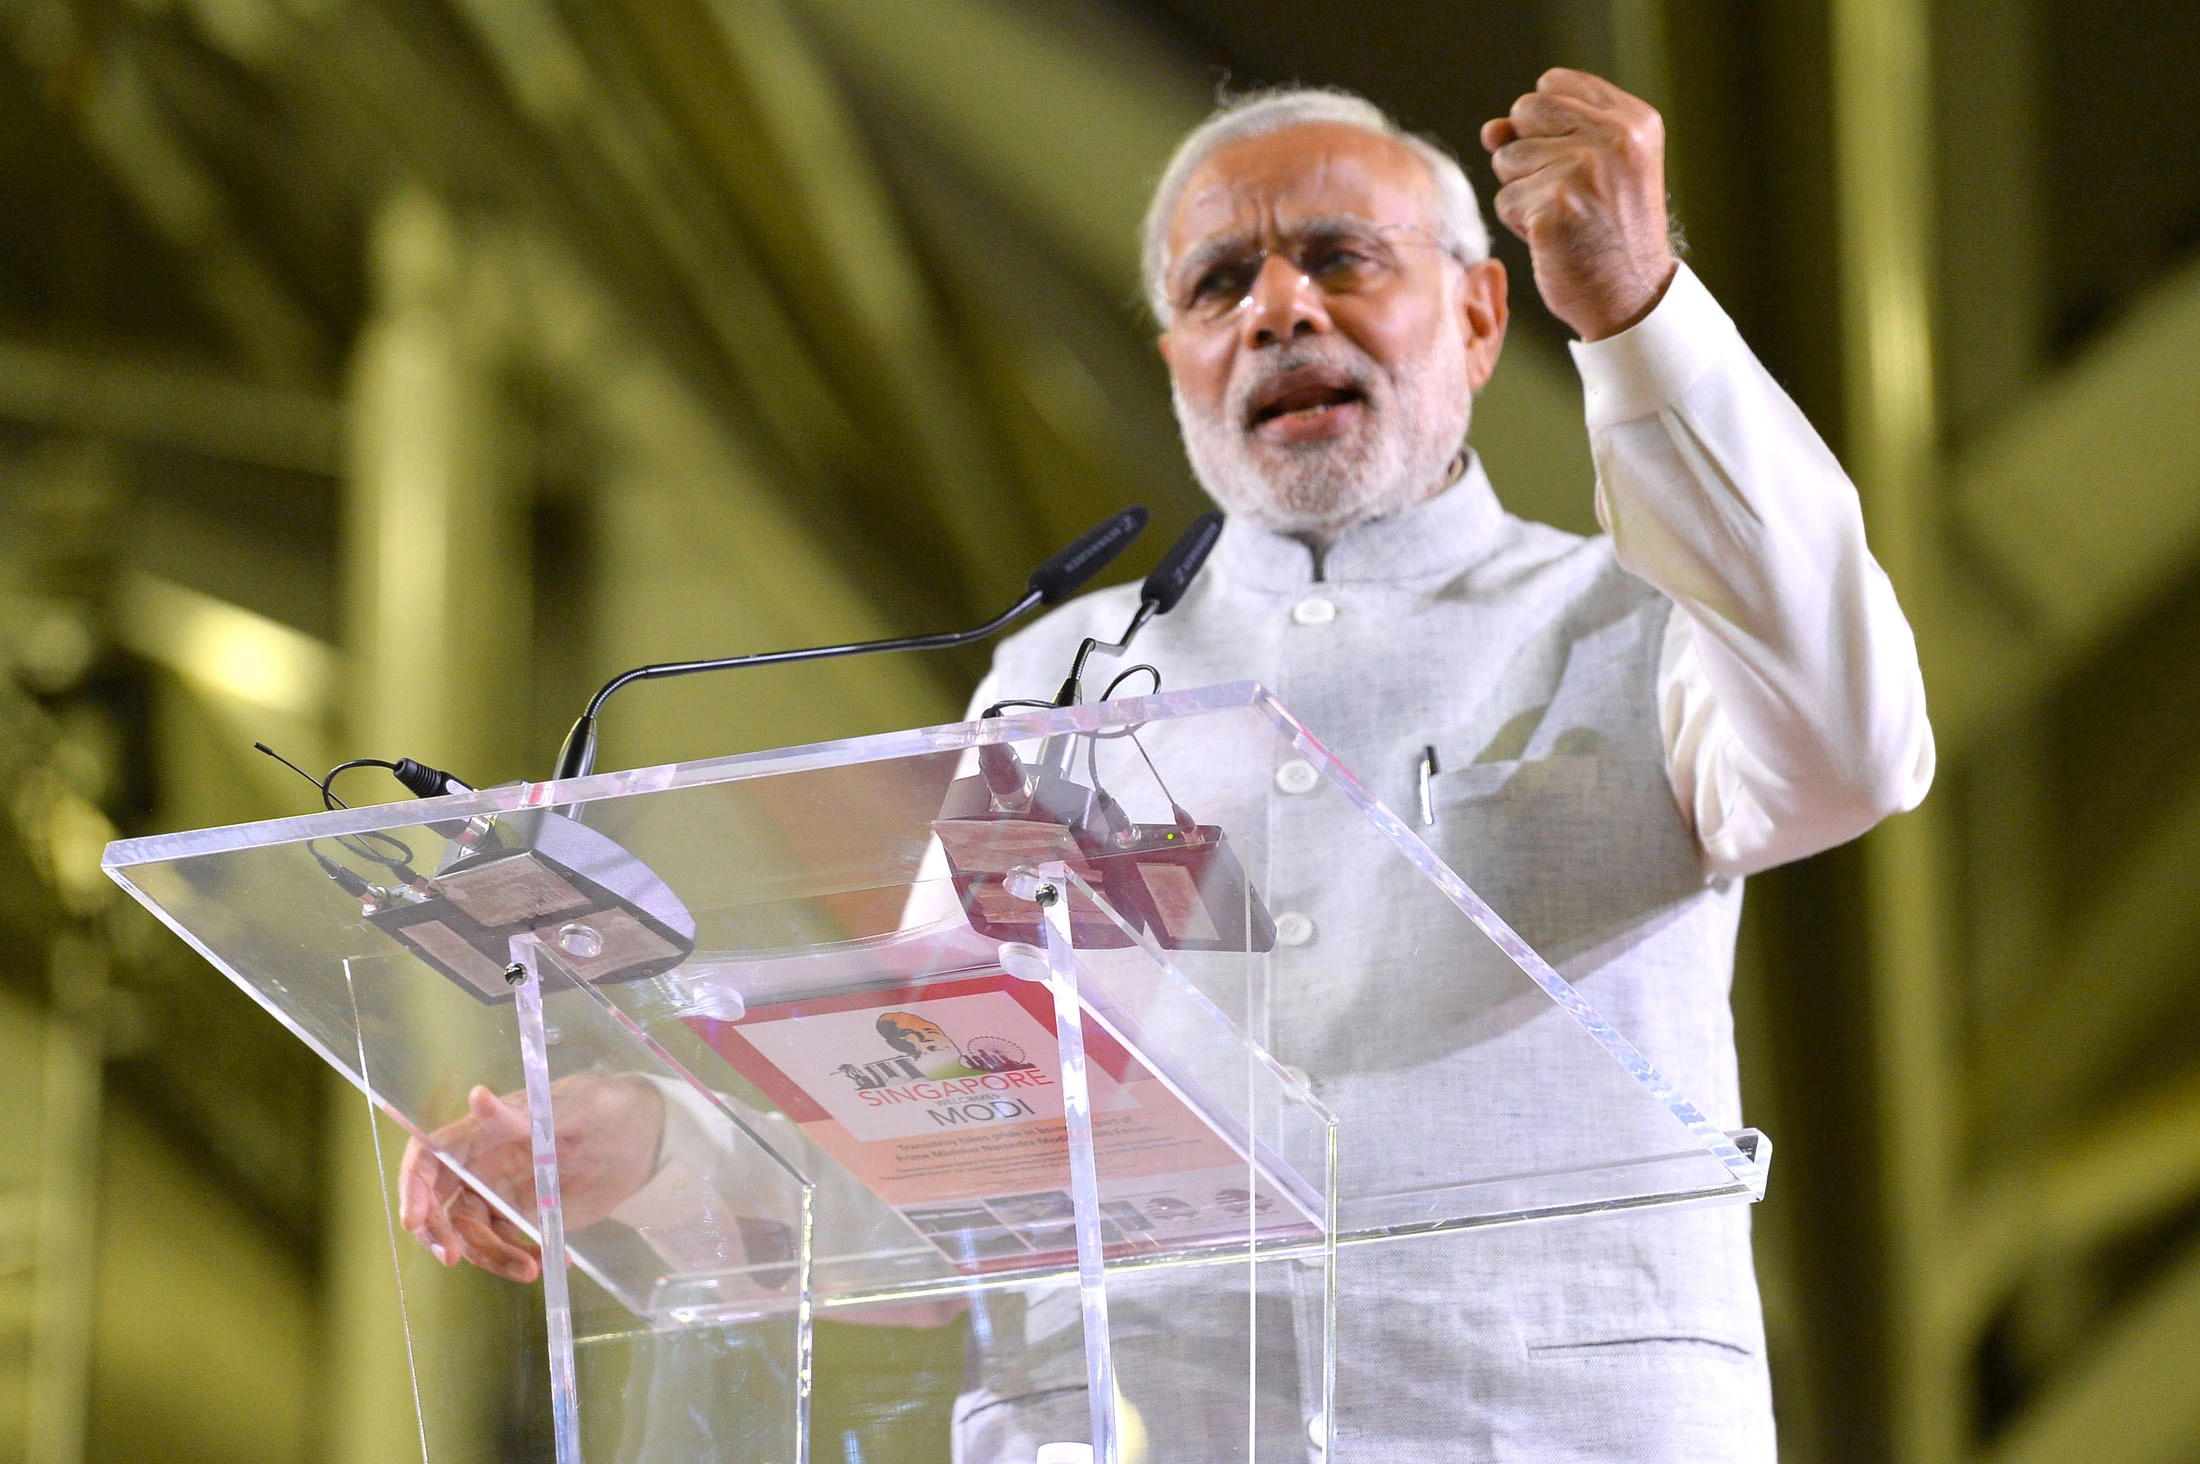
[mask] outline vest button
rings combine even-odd
[[[1320,774],[1311,763],[1303,759],[1295,759],[1280,765],[1275,775],[1276,787],[1288,794],[1299,795],[1312,791],[1321,781]]]
[[[1304,946],[1314,935],[1314,925],[1311,919],[1303,913],[1293,911],[1280,914],[1275,919],[1275,934],[1278,944],[1288,947]]]
[[[1312,596],[1298,602],[1292,609],[1292,619],[1301,626],[1316,626],[1330,623],[1337,617],[1337,608],[1333,601],[1321,596]]]

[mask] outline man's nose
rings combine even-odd
[[[1263,260],[1248,297],[1245,325],[1249,345],[1261,346],[1304,335],[1327,333],[1332,328],[1319,287],[1309,276],[1281,254],[1273,252]]]

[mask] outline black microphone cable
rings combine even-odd
[[[416,797],[426,798],[471,791],[471,787],[450,774],[408,758],[392,761],[373,758],[357,758],[343,761],[318,778],[265,743],[255,741],[253,747],[299,775],[320,791],[325,812],[351,807],[333,792],[333,780],[344,772],[363,767],[385,768]],[[415,852],[407,843],[384,830],[337,836],[333,842],[357,860],[380,867],[397,880],[400,888],[422,890],[428,879],[414,867]],[[368,877],[322,853],[317,840],[307,840],[306,850],[333,882],[357,898],[379,901],[391,892],[375,885]]]
[[[427,798],[453,793],[474,791],[472,786],[445,772],[407,758],[392,761],[375,758],[355,758],[339,763],[318,779],[261,741],[252,746],[312,783],[321,792],[326,812],[350,806],[333,793],[331,785],[339,774],[361,767],[385,768],[416,797]]]

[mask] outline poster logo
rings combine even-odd
[[[916,1080],[946,1080],[1034,1070],[1020,1045],[1000,1036],[979,1036],[958,1044],[938,1022],[908,1011],[890,1011],[877,1017],[875,1030],[896,1055],[866,1063],[845,1062],[833,1070],[861,1092],[880,1089]]]

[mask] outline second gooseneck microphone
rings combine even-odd
[[[1110,562],[1144,529],[1149,515],[1143,507],[1132,506],[1108,518],[1032,571],[1024,595],[994,619],[968,630],[712,659],[644,665],[619,674],[597,691],[565,740],[553,778],[557,780],[586,776],[593,770],[598,718],[607,699],[630,682],[761,665],[783,664],[886,651],[942,649],[991,637],[1034,608],[1060,604]]]
[[[1196,577],[1221,534],[1225,516],[1217,510],[1201,514],[1165,554],[1143,583],[1139,606],[1118,642],[1104,643],[1088,636],[1080,645],[1068,675],[1053,702],[1056,707],[1075,705],[1081,692],[1081,680],[1088,657],[1095,651],[1123,652],[1148,621],[1173,609]]]

